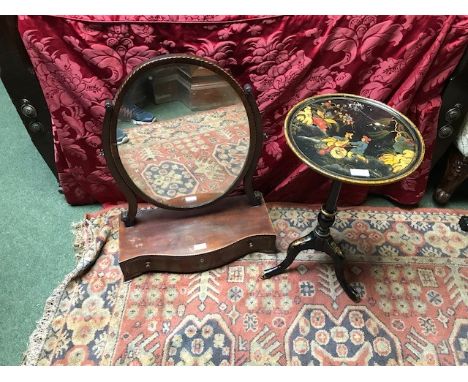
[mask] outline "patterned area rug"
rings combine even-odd
[[[76,228],[78,265],[48,299],[43,317],[31,338],[23,363],[30,365],[369,365],[468,365],[468,235],[459,229],[458,221],[463,211],[445,210],[416,210],[410,212],[394,209],[347,208],[340,211],[332,233],[347,254],[350,278],[364,297],[359,304],[352,303],[340,288],[329,260],[324,254],[311,251],[301,253],[289,272],[268,280],[259,279],[263,270],[278,263],[285,255],[252,254],[221,268],[202,273],[185,275],[152,273],[124,283],[118,264],[118,209],[114,208],[88,218]],[[300,205],[270,204],[270,214],[278,235],[278,243],[283,253],[289,242],[307,232],[316,218],[317,210]]]
[[[241,171],[248,153],[250,132],[248,120],[243,104],[236,104],[208,111],[198,112],[172,119],[132,127],[125,130],[129,138],[128,142],[118,146],[119,154],[126,171],[138,187],[156,200],[166,200],[196,194],[223,194],[233,183]]]

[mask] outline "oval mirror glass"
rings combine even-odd
[[[207,204],[223,196],[235,183],[244,169],[249,151],[250,126],[248,117],[243,101],[228,81],[220,75],[205,67],[193,64],[179,63],[165,63],[143,73],[136,73],[137,77],[122,95],[122,103],[118,112],[117,130],[116,134],[118,153],[122,164],[127,174],[136,186],[147,198],[165,206],[180,208],[189,208]]]

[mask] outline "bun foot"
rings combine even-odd
[[[439,188],[437,188],[434,193],[433,196],[434,200],[439,204],[444,205],[450,200],[451,196],[451,194]]]

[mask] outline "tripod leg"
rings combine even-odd
[[[311,248],[311,242],[313,241],[309,235],[298,239],[292,242],[289,246],[287,252],[286,258],[278,265],[272,268],[265,270],[264,275],[263,273],[262,279],[267,279],[279,274],[283,273],[292,263],[299,253],[304,250]]]
[[[325,251],[332,257],[333,260],[335,272],[337,279],[344,291],[351,300],[358,303],[361,299],[359,295],[355,289],[347,282],[344,275],[344,271],[345,259],[342,252],[338,245],[334,242],[331,236],[328,242],[329,251]]]

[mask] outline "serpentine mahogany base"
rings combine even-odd
[[[322,207],[318,217],[318,222],[316,227],[307,235],[292,242],[288,248],[286,258],[277,266],[269,269],[264,272],[263,278],[266,279],[284,272],[292,263],[300,252],[305,250],[312,249],[326,253],[332,258],[337,279],[345,292],[354,302],[360,302],[360,297],[356,290],[346,281],[344,274],[344,263],[345,259],[343,253],[330,234],[330,228],[333,224],[335,220],[337,202],[341,187],[341,182],[334,180],[330,194],[326,202]]]
[[[260,205],[252,206],[246,195],[226,197],[213,205],[185,211],[180,211],[157,208],[137,211],[134,225],[129,227],[121,220],[119,230],[119,239],[120,251],[119,264],[126,281],[147,272],[162,272],[189,273],[205,271],[225,265],[249,253],[256,252],[276,253],[276,235],[269,217],[267,209],[262,197]]]

